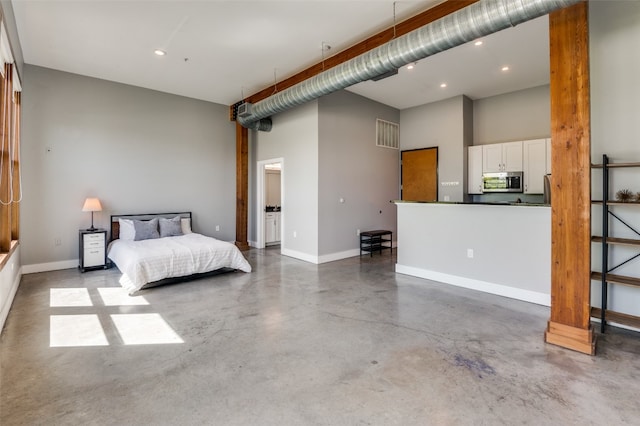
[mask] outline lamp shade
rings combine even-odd
[[[84,203],[82,210],[84,212],[89,212],[102,211],[102,207],[100,202],[98,198],[87,198]]]

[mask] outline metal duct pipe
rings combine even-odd
[[[325,95],[389,72],[405,65],[476,39],[544,15],[556,10],[575,4],[583,0],[480,0],[480,1],[417,29],[376,48],[269,97],[252,105],[251,114],[237,119],[242,126],[255,129],[262,126],[253,124],[272,115],[289,109]],[[262,130],[269,131],[271,127],[270,120],[268,125],[264,125]]]

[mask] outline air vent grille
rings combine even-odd
[[[377,119],[376,124],[376,146],[381,147],[395,149],[399,149],[399,124],[387,121],[381,119]]]

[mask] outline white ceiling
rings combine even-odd
[[[324,56],[332,55],[394,24],[394,2],[390,0],[357,0],[353,1],[321,0],[254,1],[184,0],[12,0],[19,35],[26,63],[228,105],[286,78],[322,60],[324,42],[332,47]],[[545,84],[549,82],[548,19],[543,17],[485,38],[482,46],[477,47],[470,43],[420,61],[412,71],[401,69],[399,75],[376,82],[366,82],[350,87],[350,91],[401,109],[463,94],[476,99]],[[395,1],[396,23],[441,2],[437,0]],[[159,57],[152,52],[159,48],[167,51],[167,56]],[[510,72],[499,71],[504,64],[510,67]],[[444,81],[448,85],[444,90],[440,86]]]

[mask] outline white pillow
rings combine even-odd
[[[119,239],[127,241],[134,241],[135,237],[135,228],[132,220],[123,219],[119,219]]]
[[[191,224],[191,219],[189,218],[181,218],[181,224],[182,232],[183,234],[187,234],[192,233]]]

